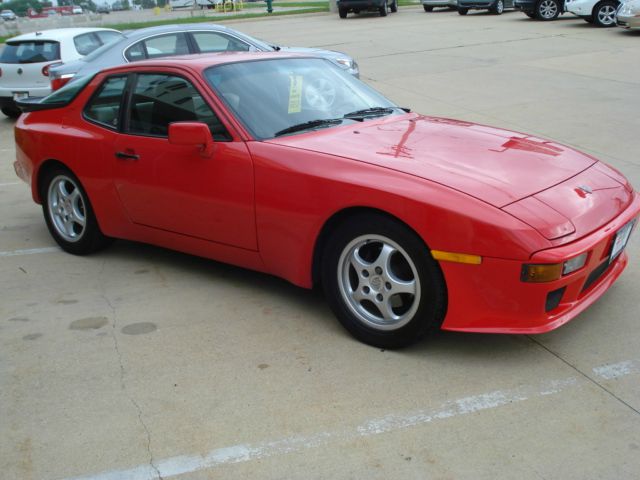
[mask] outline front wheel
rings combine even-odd
[[[468,8],[458,8],[458,14],[461,15],[467,15],[467,14],[469,10]]]
[[[343,19],[346,18],[347,18],[347,14],[348,12],[346,8],[340,8],[339,11],[339,17]]]
[[[611,27],[616,26],[616,15],[617,5],[612,1],[606,0],[596,5],[593,11],[594,12],[593,16],[594,24],[600,27]]]
[[[393,3],[389,6],[391,13],[396,13],[398,9],[397,0],[393,0]]]
[[[535,13],[537,19],[545,21],[555,20],[559,15],[561,11],[560,5],[557,0],[540,0],[536,5],[536,9]]]
[[[432,12],[434,7],[432,6],[425,5],[423,4],[424,11],[427,12]]]
[[[43,211],[47,226],[54,239],[63,250],[76,255],[85,255],[99,250],[106,247],[112,240],[102,234],[87,195],[76,176],[66,169],[59,167],[46,172],[41,184],[41,195]]]
[[[492,6],[490,10],[492,14],[500,15],[503,13],[504,9],[504,4],[503,0],[497,0],[497,2]]]
[[[341,323],[354,337],[363,342],[381,348],[401,348],[416,342],[431,330],[439,328],[443,320],[446,307],[446,289],[440,268],[419,236],[399,221],[380,214],[369,214],[352,218],[342,224],[329,239],[322,258],[322,283],[329,304]]]
[[[387,16],[388,5],[387,4],[387,0],[384,0],[383,4],[379,9],[380,16]]]

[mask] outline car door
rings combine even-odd
[[[253,167],[250,155],[243,141],[234,139],[189,79],[173,74],[157,73],[141,73],[131,76],[129,85],[130,95],[122,133],[118,136],[113,146],[114,178],[117,193],[130,219],[137,224],[246,249],[257,250],[255,224]],[[181,121],[195,121],[207,123],[214,138],[213,156],[203,157],[196,147],[170,144],[168,140],[168,124]]]

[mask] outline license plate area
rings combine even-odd
[[[28,92],[12,92],[14,102],[15,101],[22,100],[28,98],[29,95]]]
[[[617,231],[612,242],[611,252],[609,258],[609,263],[613,262],[619,255],[624,249],[628,241],[634,225],[635,220],[629,222]]]

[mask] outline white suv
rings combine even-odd
[[[616,26],[616,12],[620,4],[619,0],[566,0],[565,5],[566,10],[583,19],[600,27],[611,27]]]
[[[32,33],[18,36],[6,41],[6,45],[0,54],[0,109],[5,115],[14,118],[20,115],[20,111],[16,105],[15,100],[32,96],[37,98],[50,94],[49,68],[53,65],[78,59],[90,53],[99,47],[123,37],[121,33],[116,30],[100,28],[65,28]]]

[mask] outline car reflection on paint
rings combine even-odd
[[[640,198],[621,173],[589,156],[547,140],[467,122],[420,115],[401,108],[327,60],[290,54],[253,52],[181,57],[135,63],[110,69],[68,85],[43,100],[19,103],[25,112],[16,124],[16,173],[31,186],[34,201],[42,204],[45,221],[55,241],[70,254],[89,254],[107,246],[114,237],[150,243],[276,275],[304,288],[321,285],[336,316],[351,334],[365,343],[385,348],[405,347],[437,329],[474,332],[535,333],[550,331],[572,319],[599,298],[619,276],[629,261],[624,250],[640,212]]]

